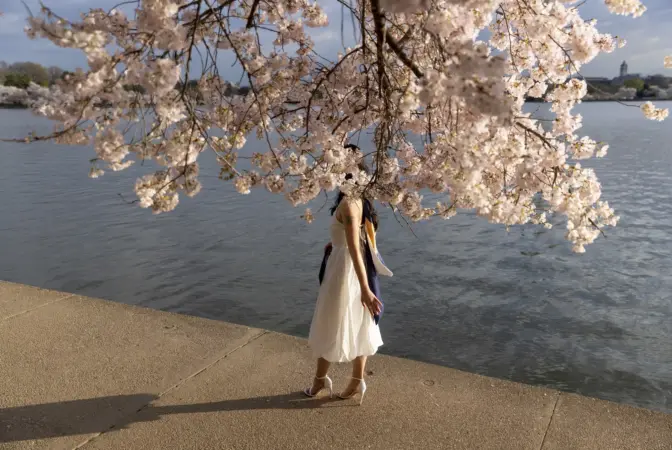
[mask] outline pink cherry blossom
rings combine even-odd
[[[599,236],[604,227],[617,225],[618,217],[601,196],[601,186],[594,171],[583,167],[578,160],[606,156],[608,145],[579,134],[583,118],[572,110],[587,94],[587,84],[577,76],[586,63],[625,44],[623,40],[598,31],[597,22],[582,19],[576,0],[355,0],[342,6],[360,28],[357,41],[331,61],[316,52],[311,29],[329,25],[324,3],[311,0],[141,0],[131,17],[120,11],[89,10],[76,23],[65,20],[46,7],[28,20],[27,35],[84,52],[89,68],[70,75],[33,104],[36,112],[57,122],[54,134],[46,137],[66,144],[93,145],[97,155],[89,176],[100,177],[106,169],[121,170],[138,160],[152,159],[161,168],[138,179],[135,186],[140,206],[161,214],[177,207],[181,193],[192,197],[200,191],[198,158],[205,150],[215,152],[223,180],[231,180],[239,193],[248,194],[257,187],[284,196],[292,206],[305,205],[325,191],[341,190],[349,196],[363,195],[383,201],[411,220],[454,216],[458,210],[471,209],[488,221],[508,226],[528,223],[549,227],[553,213],[566,216],[567,238],[578,253]],[[556,118],[551,125],[522,110],[528,95],[549,101]],[[235,62],[249,91],[240,95],[225,79],[227,68],[219,66],[217,58],[225,53]],[[646,11],[640,0],[603,0],[612,13],[636,17]],[[251,136],[269,144],[267,149],[253,156],[242,170],[239,153]],[[669,113],[648,102],[640,107],[647,118],[662,121]],[[356,151],[343,146],[371,134],[372,140]],[[444,197],[430,206],[422,196],[429,191]],[[311,223],[314,214],[307,208],[302,218]],[[360,169],[362,160],[370,165],[370,173]],[[194,73],[200,74],[195,83],[187,83]],[[488,41],[478,40],[488,30]]]

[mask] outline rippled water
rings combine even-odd
[[[438,220],[412,225],[416,236],[382,211],[381,248],[396,277],[382,280],[386,311],[381,323],[386,353],[490,375],[672,412],[672,161],[670,124],[645,121],[637,109],[610,103],[582,104],[586,134],[612,143],[608,158],[593,163],[603,184],[604,197],[619,211],[621,224],[582,255],[571,254],[562,226],[549,231],[533,227],[506,230],[466,214],[447,221]],[[8,280],[159,309],[223,320],[305,336],[312,316],[321,251],[328,237],[326,208],[311,226],[303,223],[283,199],[261,191],[242,197],[219,179],[213,157],[206,156],[202,166],[204,190],[195,199],[184,199],[175,213],[156,216],[123,202],[118,193],[133,199],[131,188],[141,166],[93,180],[87,178],[91,149],[38,144],[22,145],[0,143],[0,279]],[[0,136],[21,136],[34,129],[47,131],[50,125],[25,111],[0,110]]]

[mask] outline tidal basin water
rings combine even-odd
[[[612,144],[607,158],[587,164],[595,168],[603,185],[603,195],[622,217],[619,225],[581,255],[574,255],[563,238],[563,225],[549,231],[536,227],[515,227],[508,231],[469,214],[411,225],[415,235],[383,209],[380,239],[382,254],[396,276],[381,281],[386,308],[381,323],[385,353],[425,361],[474,372],[672,412],[672,150],[672,124],[646,121],[638,110],[613,103],[589,103],[577,108],[584,115],[584,133]],[[293,209],[283,198],[258,190],[245,197],[217,178],[218,169],[212,156],[204,155],[202,165],[204,191],[193,199],[183,197],[177,211],[158,216],[123,201],[133,199],[132,187],[136,177],[148,168],[139,166],[92,181],[87,176],[93,149],[40,143],[27,145],[0,143],[0,279],[77,293],[147,307],[229,321],[306,337],[318,286],[317,277],[329,219],[326,207],[310,226],[299,219],[302,209]],[[22,110],[0,110],[0,137],[23,136],[34,130],[48,132],[51,124]],[[261,144],[251,141],[245,151],[261,150]],[[312,206],[315,211],[325,202],[321,199]]]

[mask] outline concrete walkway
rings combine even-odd
[[[299,390],[311,381],[313,362],[304,340],[276,333],[220,322],[161,312],[14,284],[0,282],[0,449],[386,449],[433,449],[540,450],[575,449],[636,450],[672,449],[672,416],[466,373],[442,367],[378,355],[370,361],[369,392],[361,408],[353,401],[303,398]],[[331,374],[338,389],[347,382],[347,366],[339,366]]]

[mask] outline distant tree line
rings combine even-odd
[[[183,82],[178,82],[174,88],[178,91],[184,90],[186,94],[195,98],[201,103],[203,100],[202,95],[199,89],[198,80],[188,80],[185,88]],[[236,95],[244,96],[248,94],[250,90],[249,86],[237,86],[226,82],[226,88],[222,93],[225,97],[229,97]],[[134,85],[128,84],[123,86],[125,90],[142,94],[146,91],[144,87],[140,85]]]
[[[611,99],[622,100],[621,95],[627,94],[630,96],[627,100],[639,100],[652,98],[665,99],[672,99],[672,78],[661,75],[653,75],[642,78],[629,78],[619,82],[605,81],[592,79],[587,80],[587,96],[584,101],[595,99],[600,100]],[[526,97],[526,101],[531,102],[543,102],[546,94],[540,98]],[[552,86],[547,93],[553,92]]]
[[[67,72],[57,66],[45,67],[37,63],[31,62],[18,62],[10,64],[4,61],[0,61],[0,84],[7,86],[26,89],[29,85],[32,82],[44,87],[48,87],[64,76]]]
[[[0,61],[0,85],[25,89],[29,86],[32,82],[44,87],[49,87],[66,76],[71,73],[56,66],[46,67],[34,62],[20,62],[9,64],[4,61]],[[223,96],[241,95],[245,95],[250,91],[248,86],[239,87],[228,83]],[[187,93],[196,97],[201,100],[197,80],[188,80],[186,88]],[[145,94],[145,89],[139,85],[124,85],[124,89],[142,94]],[[183,90],[182,82],[176,85],[177,90]]]
[[[636,92],[635,99],[656,97],[656,91],[670,89],[670,78],[659,75],[654,75],[644,78],[630,78],[623,81],[622,85],[610,83],[597,82],[593,81],[588,84],[588,94],[599,94],[603,93],[614,94],[622,87],[634,89]]]
[[[636,89],[637,91],[636,97],[640,98],[656,96],[652,89],[656,86],[660,88],[665,89],[669,87],[669,83],[664,79],[660,80],[656,80],[649,78],[645,80],[638,78],[629,79],[624,82],[624,86]]]

